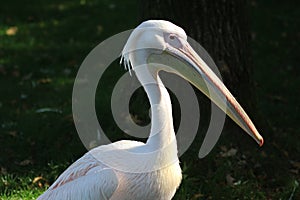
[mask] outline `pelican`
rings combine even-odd
[[[259,145],[263,145],[263,139],[244,110],[229,91],[203,60],[193,49],[187,41],[187,36],[184,30],[170,22],[162,20],[150,20],[142,23],[133,31],[123,49],[121,60],[128,69],[133,71],[142,85],[149,99],[151,107],[151,129],[149,137],[145,143],[137,141],[123,140],[97,147],[91,150],[67,168],[49,188],[37,200],[49,199],[92,200],[137,200],[141,199],[146,200],[169,200],[173,197],[182,180],[181,170],[177,153],[177,146],[173,123],[171,101],[168,92],[159,76],[161,70],[177,74],[185,79],[205,94],[242,128],[254,138]],[[171,66],[150,63],[153,56],[159,57],[163,60],[172,58],[183,64]],[[211,89],[210,93],[205,89],[204,84]]]

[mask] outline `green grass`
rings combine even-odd
[[[34,199],[48,187],[67,166],[86,152],[78,136],[73,123],[71,109],[71,101],[73,82],[80,64],[91,49],[109,36],[137,26],[137,6],[134,1],[79,0],[23,1],[12,0],[0,2],[0,142],[1,146],[0,157],[0,199]],[[294,200],[300,198],[298,183],[300,179],[299,155],[300,153],[298,121],[300,117],[299,68],[300,12],[295,3],[291,4],[280,1],[267,0],[262,2],[252,2],[250,9],[253,40],[252,47],[255,68],[253,77],[255,81],[258,101],[257,109],[262,115],[264,121],[255,121],[266,141],[264,147],[258,148],[250,138],[232,133],[225,133],[212,152],[202,160],[198,159],[197,154],[200,146],[198,139],[181,159],[184,177],[175,199],[289,199],[292,195]],[[103,83],[98,87],[96,103],[99,120],[107,132],[115,133],[109,136],[115,140],[128,137],[116,127],[108,107],[113,84],[125,71],[115,62],[105,73]],[[140,111],[143,102],[138,99],[131,102],[137,108],[132,111],[143,117],[147,115],[148,109]],[[236,155],[228,157],[221,156],[230,149],[237,149]],[[140,97],[144,94],[140,91],[136,93]]]

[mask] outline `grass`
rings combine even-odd
[[[76,1],[67,0],[37,1],[25,1],[21,4],[16,0],[0,2],[0,140],[1,144],[0,159],[0,199],[34,199],[46,189],[68,165],[81,156],[86,150],[80,142],[72,121],[71,98],[74,78],[81,63],[90,50],[103,40],[114,34],[134,27],[137,23],[137,6],[133,0],[114,2],[106,0]],[[298,65],[300,13],[296,6],[283,1],[267,0],[263,2],[253,1],[250,8],[252,21],[254,72],[258,102],[257,106],[268,126],[261,122],[256,122],[266,140],[264,147],[258,149],[250,139],[231,133],[225,133],[209,156],[199,160],[197,156],[199,145],[196,140],[186,154],[181,158],[184,175],[183,181],[174,199],[300,199],[298,184],[300,177],[299,156],[300,148],[298,144],[299,132],[298,126],[299,114],[299,86],[300,82]],[[116,129],[110,112],[107,108],[110,102],[110,95],[113,84],[125,71],[115,62],[105,73],[104,84],[99,86],[96,100],[99,120],[115,140],[128,137]],[[138,107],[144,104],[139,99],[132,103]],[[229,156],[223,156],[235,149],[236,154]],[[142,115],[147,113],[138,109],[136,113]]]

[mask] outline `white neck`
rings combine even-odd
[[[148,64],[141,64],[146,62],[142,58],[148,57],[145,55],[140,55],[144,53],[140,53],[131,58],[131,62],[134,67],[135,74],[141,83],[145,90],[149,99],[151,107],[151,132],[146,144],[151,150],[157,150],[166,147],[173,149],[172,151],[177,152],[177,147],[175,134],[173,126],[172,107],[170,97],[168,92],[158,75],[158,70],[153,67],[149,67]]]

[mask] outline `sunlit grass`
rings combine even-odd
[[[21,3],[16,0],[0,2],[0,11],[0,139],[1,143],[0,164],[0,199],[35,199],[53,182],[64,169],[86,151],[79,139],[72,120],[71,101],[73,83],[78,69],[85,56],[100,42],[113,34],[135,27],[137,16],[135,1],[125,1],[113,2],[109,0],[93,1],[78,0],[54,1],[33,1],[29,3]],[[277,4],[270,1],[266,1],[251,8],[253,17],[252,30],[256,35],[253,41],[254,67],[254,76],[257,86],[258,101],[257,112],[261,112],[270,126],[272,130],[261,130],[267,144],[259,150],[249,139],[232,132],[225,133],[209,156],[201,160],[196,157],[202,140],[198,139],[182,158],[183,181],[174,199],[280,199],[299,198],[299,169],[298,165],[300,148],[298,137],[299,106],[296,106],[300,100],[297,92],[300,84],[298,64],[298,37],[299,12],[286,4]],[[106,72],[97,92],[96,103],[98,117],[107,132],[116,140],[127,137],[114,124],[110,109],[110,94],[113,87],[111,83],[116,81],[125,71],[115,62]],[[145,96],[138,90],[136,100],[132,100],[134,105],[132,111],[147,121],[148,109],[143,110]],[[233,148],[237,150],[237,154],[230,157],[222,157],[223,153]]]

